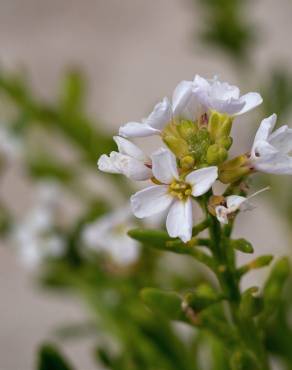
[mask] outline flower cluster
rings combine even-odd
[[[275,113],[261,122],[250,151],[231,159],[227,158],[233,141],[231,134],[232,125],[235,118],[253,109],[262,103],[262,98],[258,93],[252,92],[240,96],[239,88],[220,81],[216,78],[208,80],[196,75],[193,81],[181,81],[173,92],[172,101],[165,97],[142,122],[128,122],[119,129],[119,136],[114,137],[119,151],[99,157],[98,166],[101,171],[122,174],[133,180],[140,181],[148,180],[152,185],[140,191],[131,197],[131,207],[135,216],[141,219],[167,210],[166,228],[170,237],[178,237],[186,243],[192,238],[193,217],[192,210],[192,201],[201,197],[207,193],[209,202],[208,210],[222,223],[226,223],[244,205],[248,208],[248,198],[237,194],[215,196],[212,192],[212,186],[217,180],[224,184],[235,184],[256,171],[280,174],[292,174],[292,159],[289,154],[292,148],[292,129],[283,126],[272,133],[276,120]],[[134,144],[127,139],[159,135],[165,145],[148,157]]]

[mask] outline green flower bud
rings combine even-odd
[[[192,121],[188,120],[183,120],[177,125],[177,129],[179,133],[182,138],[187,140],[193,136],[194,135],[195,135],[198,130],[198,127],[196,123]]]
[[[221,147],[217,144],[213,144],[208,148],[207,153],[206,159],[208,164],[212,165],[216,165],[221,163],[225,161],[227,159],[228,153],[226,149],[222,147]]]
[[[194,158],[190,155],[188,155],[184,157],[180,160],[180,164],[182,168],[183,169],[188,170],[194,168],[195,162]]]
[[[228,115],[216,112],[212,112],[212,113],[209,119],[208,126],[208,130],[210,134],[211,138],[213,142],[217,142],[220,138],[224,137],[228,137],[230,134],[232,126],[232,118]]]
[[[258,291],[258,287],[252,287],[245,291],[242,296],[240,306],[240,312],[243,317],[252,317],[256,316],[262,311],[263,307],[263,298],[257,295]]]
[[[228,136],[229,137],[222,137],[217,140],[216,143],[220,146],[226,149],[227,150],[229,150],[233,142],[233,141],[232,137]]]
[[[177,158],[181,158],[187,156],[189,153],[188,146],[185,140],[181,138],[179,138],[175,136],[169,135],[165,135],[163,138],[163,140],[170,150],[174,153]]]
[[[239,180],[243,177],[250,174],[252,170],[249,165],[248,157],[244,154],[243,154],[229,161],[225,162],[219,166],[219,179],[221,182],[226,184],[235,182]]]

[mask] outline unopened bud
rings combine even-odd
[[[251,173],[253,171],[252,170],[249,165],[249,161],[247,155],[244,154],[237,157],[229,161],[225,162],[219,166],[219,179],[221,182],[226,184],[235,182],[239,180],[243,177]]]
[[[194,135],[195,135],[198,130],[198,127],[196,123],[192,121],[187,120],[183,120],[177,125],[177,129],[181,137],[186,140],[190,138]]]
[[[226,114],[224,114],[216,112],[212,112],[212,113],[209,119],[208,128],[211,138],[213,142],[217,142],[220,138],[224,137],[228,137],[230,134],[232,126],[232,118]]]
[[[209,198],[208,207],[208,209],[209,213],[216,217],[216,207],[220,206],[221,205],[225,205],[225,198],[222,196],[221,196],[214,195]]]
[[[195,162],[194,158],[190,155],[188,155],[184,157],[180,160],[180,164],[182,168],[183,169],[188,170],[194,168]]]
[[[208,164],[211,165],[217,165],[223,162],[227,159],[228,154],[226,149],[222,147],[221,147],[217,144],[213,144],[208,148],[206,158]]]
[[[229,150],[233,142],[233,140],[231,136],[227,136],[229,137],[222,137],[217,140],[216,143],[220,146],[226,149],[227,150]]]
[[[163,140],[165,143],[169,148],[175,155],[176,157],[181,158],[182,158],[188,155],[188,146],[185,140],[181,138],[176,137],[171,135],[167,135],[163,137]]]

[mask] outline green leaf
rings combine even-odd
[[[242,239],[231,240],[230,243],[231,247],[235,249],[244,253],[246,253],[250,254],[254,252],[254,248],[253,248],[252,244],[245,239],[241,238]]]
[[[271,255],[263,255],[240,267],[237,270],[238,277],[240,277],[252,270],[262,268],[268,266],[272,261],[274,257]]]
[[[222,300],[224,298],[223,297],[215,293],[215,292],[211,286],[207,284],[202,284],[198,286],[194,292],[190,292],[188,293],[184,296],[184,300],[188,305],[190,307],[196,312],[198,312],[213,304],[218,302]]]
[[[67,361],[59,351],[55,345],[49,343],[45,343],[47,344],[42,345],[39,351],[38,356],[38,362],[37,369],[40,370],[73,370],[73,368]]]
[[[234,352],[230,360],[230,362],[231,370],[259,370],[259,368],[256,360],[250,352],[242,350],[236,350],[238,351]]]
[[[242,294],[240,306],[240,312],[243,317],[247,317],[247,318],[256,316],[262,311],[263,307],[263,298],[257,295],[258,291],[258,287],[253,287],[248,289]]]
[[[289,258],[285,257],[276,262],[273,268],[269,277],[264,287],[263,293],[264,301],[264,311],[260,319],[262,324],[264,324],[266,320],[270,316],[276,311],[279,306],[284,285],[289,276],[290,272]]]
[[[165,317],[171,320],[178,320],[183,318],[182,304],[182,300],[180,296],[176,293],[171,291],[163,291],[159,289],[153,288],[145,288],[139,293],[143,301],[152,311]]]

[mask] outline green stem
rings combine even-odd
[[[251,353],[253,353],[254,357],[259,364],[261,370],[268,370],[270,369],[265,349],[261,339],[257,332],[253,318],[242,318],[240,314],[240,308],[241,294],[239,286],[239,280],[236,274],[236,266],[235,253],[233,249],[230,245],[230,241],[233,225],[231,223],[223,228],[215,217],[207,213],[207,208],[205,205],[205,209],[209,222],[210,248],[213,254],[213,258],[217,263],[219,267],[217,271],[217,276],[223,293],[227,298],[227,303],[230,313],[230,325],[236,327],[242,342],[242,346]]]

